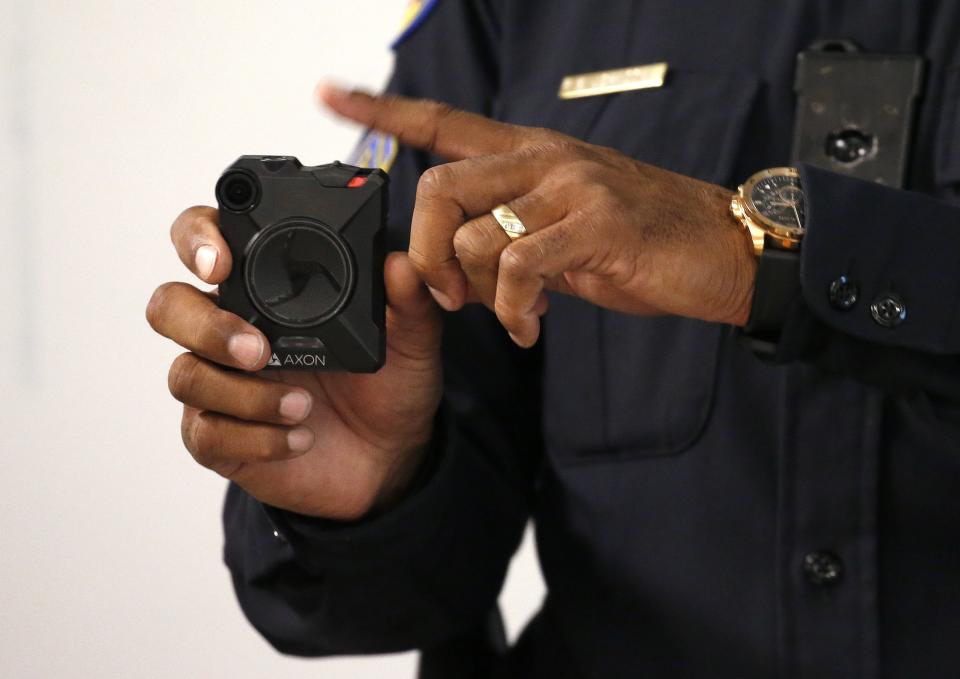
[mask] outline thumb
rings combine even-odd
[[[406,252],[393,252],[387,256],[384,269],[385,284],[387,296],[387,343],[389,348],[407,357],[423,360],[436,358],[440,351],[441,328],[439,309],[410,262]]]

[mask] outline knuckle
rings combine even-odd
[[[474,258],[476,251],[476,236],[466,227],[462,227],[454,233],[453,241],[454,249],[460,259],[469,258]]]
[[[443,265],[414,247],[412,245],[408,251],[408,257],[411,264],[420,277],[426,282],[429,283],[442,271]]]
[[[461,260],[467,259],[476,261],[484,259],[489,255],[492,248],[490,240],[486,233],[475,225],[461,227],[455,232],[453,240],[454,249]]]
[[[438,124],[457,112],[457,109],[447,103],[434,100],[430,100],[425,103],[427,117],[435,124]]]
[[[258,456],[264,461],[271,461],[285,458],[289,455],[290,450],[285,433],[278,431],[270,430],[267,434],[263,436],[258,447]]]
[[[178,234],[182,231],[186,224],[188,224],[192,221],[198,206],[192,206],[179,213],[170,226],[169,233],[171,240],[175,242]]]
[[[521,244],[517,242],[506,248],[500,253],[499,264],[502,272],[511,277],[515,277],[524,273],[529,265],[529,257],[525,249],[516,246]]]
[[[429,139],[426,145],[427,150],[432,153],[437,149],[440,132],[443,126],[448,123],[450,118],[459,114],[459,112],[451,106],[443,102],[429,101],[426,106],[427,120],[428,118]]]
[[[410,246],[408,253],[408,258],[411,264],[418,273],[422,274],[426,273],[430,266],[429,258],[421,251],[413,246]]]
[[[178,235],[184,231],[190,231],[195,229],[201,221],[211,222],[215,218],[216,210],[210,206],[194,205],[183,210],[176,218],[171,226],[170,231],[171,239],[175,241]]]
[[[199,359],[191,353],[184,353],[177,357],[171,365],[168,375],[168,387],[172,396],[180,402],[186,402],[195,391],[200,363]]]
[[[284,393],[284,389],[272,383],[244,385],[243,390],[237,392],[240,397],[235,416],[241,419],[251,421],[276,421],[280,416],[281,399]]]
[[[558,143],[553,140],[533,138],[535,139],[527,139],[527,144],[516,152],[521,159],[532,161],[550,155],[555,155],[559,149]]]
[[[189,229],[190,235],[195,237],[198,234],[206,230],[206,229],[211,223],[209,217],[202,214],[196,214],[191,221],[189,225]]]
[[[510,202],[510,206],[515,213],[522,216],[531,212],[535,214],[545,212],[542,206],[548,206],[554,199],[551,195],[551,187],[549,183],[545,183],[536,187],[526,194],[516,198]]]
[[[558,217],[569,210],[568,205],[571,201],[576,199],[571,193],[570,181],[564,168],[560,166],[558,170],[547,174],[536,188],[528,195],[543,205],[553,206],[557,211],[554,216]]]
[[[189,223],[191,223],[196,220],[198,216],[205,214],[210,214],[208,213],[214,209],[210,207],[202,205],[194,205],[187,208],[180,215],[179,220]]]
[[[537,239],[533,244],[536,249],[535,257],[540,261],[546,261],[552,256],[562,253],[570,248],[575,247],[580,236],[577,231],[571,228],[568,224],[557,226],[557,227],[544,234],[542,238]]]
[[[590,225],[602,224],[609,225],[619,221],[621,214],[626,213],[626,209],[620,205],[619,199],[612,190],[600,184],[586,188],[580,195],[582,203],[578,210],[571,211],[570,216],[576,214],[577,222],[580,226],[579,231],[590,233]]]
[[[195,418],[190,427],[189,438],[190,442],[187,446],[196,461],[203,466],[210,467],[213,463],[217,453],[222,448],[222,435],[218,426],[200,413]]]
[[[553,137],[545,139],[546,150],[550,153],[556,155],[572,155],[582,159],[583,151],[582,145],[567,137]]]
[[[602,205],[609,205],[619,202],[619,197],[612,187],[608,184],[604,182],[595,182],[590,189],[590,194],[593,201]]]
[[[421,176],[418,182],[417,191],[417,200],[429,200],[434,199],[443,193],[444,189],[449,183],[452,178],[452,170],[448,164],[444,164],[428,168]]]
[[[163,319],[168,304],[171,291],[175,289],[178,284],[173,282],[167,282],[157,287],[153,293],[147,305],[145,315],[150,326],[156,331]]]
[[[197,205],[191,208],[196,217],[196,221],[200,221],[217,225],[219,212],[215,207],[204,205]]]
[[[578,184],[587,184],[592,183],[596,173],[596,167],[592,161],[583,158],[579,158],[568,163],[566,170],[567,177],[574,182]]]
[[[550,147],[563,142],[567,140],[567,138],[555,131],[545,127],[540,126],[523,128],[517,125],[517,132],[522,131],[525,137],[530,141],[538,145],[545,147]]]
[[[228,338],[236,332],[237,319],[231,314],[215,306],[210,306],[201,312],[196,323],[191,326],[188,347],[195,348],[205,355],[218,356],[227,351],[226,343]]]
[[[422,100],[422,101],[426,115],[432,118],[442,117],[448,114],[454,110],[452,106],[446,103],[432,99]]]
[[[198,430],[202,423],[198,413],[185,409],[184,410],[181,421],[181,436],[184,446],[192,454],[196,460],[198,453],[198,448],[197,444],[199,435]]]
[[[403,100],[397,94],[385,94],[374,99],[373,117],[371,126],[376,129],[383,126],[385,120],[394,116],[403,109]]]

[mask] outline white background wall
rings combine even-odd
[[[240,153],[294,154],[310,164],[345,156],[358,132],[317,113],[311,102],[312,86],[323,75],[376,88],[385,80],[391,57],[387,47],[402,14],[403,0],[246,2],[238,0],[94,1],[0,0],[0,413],[0,676],[14,678],[215,677],[410,677],[414,656],[308,661],[278,656],[243,620],[221,561],[220,507],[225,481],[194,464],[179,440],[179,408],[165,390],[166,370],[178,349],[150,332],[142,314],[151,290],[162,281],[186,277],[168,242],[168,225],[184,206],[213,201],[212,186],[220,171]],[[502,601],[513,634],[539,601],[543,588],[528,539],[514,564]]]

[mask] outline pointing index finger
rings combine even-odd
[[[491,120],[482,116],[456,109],[437,101],[413,99],[392,95],[375,96],[365,92],[347,90],[328,83],[321,83],[316,90],[316,96],[319,101],[339,115],[371,128],[395,135],[401,143],[426,151],[450,160],[458,160],[475,156],[509,152],[540,138],[533,130]]]

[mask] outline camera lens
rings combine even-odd
[[[257,180],[252,176],[244,172],[234,172],[226,173],[220,180],[217,185],[216,191],[218,202],[229,210],[236,212],[244,212],[254,207],[259,199],[260,188]]]
[[[337,235],[320,224],[298,220],[274,225],[260,233],[252,242],[248,251],[245,271],[247,288],[254,305],[270,320],[287,327],[310,327],[324,322],[337,314],[349,298],[353,284],[353,264],[345,246]]]
[[[248,203],[253,194],[253,189],[249,182],[242,178],[234,178],[225,186],[225,195],[232,204],[244,204]]]

